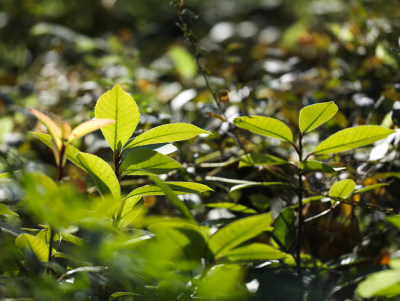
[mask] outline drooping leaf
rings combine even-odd
[[[190,194],[208,191],[212,191],[212,189],[205,185],[197,183],[189,182],[165,182],[171,189],[174,193],[178,195],[183,194]],[[165,195],[165,193],[160,187],[153,185],[146,185],[132,191],[132,192],[128,194],[126,198],[135,196],[158,195]]]
[[[259,116],[245,116],[243,117],[239,117],[234,119],[235,125],[239,127],[250,131],[251,132],[265,136],[275,138],[289,142],[293,142],[293,135],[289,127],[285,124],[279,120],[274,118]]]
[[[211,133],[195,126],[191,124],[185,123],[175,123],[171,124],[167,124],[156,127],[145,132],[140,135],[130,142],[125,148],[129,148],[151,144],[166,143],[185,140],[192,138],[200,134],[211,134]]]
[[[92,120],[86,121],[74,128],[69,135],[67,141],[68,143],[76,139],[86,135],[99,129],[110,124],[114,124],[116,120],[110,119],[94,119]]]
[[[118,224],[118,228],[123,228],[131,224],[140,213],[142,212],[143,208],[143,202],[138,202],[143,198],[140,196],[136,196],[134,197],[126,198],[123,203],[123,207],[121,212],[121,216]]]
[[[292,188],[292,187],[289,183],[281,182],[255,182],[253,183],[241,184],[233,186],[230,190],[230,192],[231,192],[242,189],[253,187],[258,187],[256,186],[263,187],[268,187],[272,188],[279,187]]]
[[[300,168],[305,172],[315,172],[319,171],[323,172],[332,173],[336,172],[334,168],[329,165],[322,162],[317,161],[313,160],[308,160],[306,161],[300,161],[299,164]]]
[[[30,111],[47,129],[56,146],[57,149],[60,150],[62,145],[62,131],[60,127],[49,117],[41,112],[31,108]]]
[[[299,117],[299,126],[300,130],[303,134],[307,132],[311,131],[327,121],[333,117],[337,112],[338,108],[332,100],[331,102],[320,103],[307,106],[301,109]]]
[[[120,186],[117,178],[114,172],[108,163],[96,156],[91,154],[81,152],[76,154],[76,157],[86,172],[90,174],[94,181],[101,195],[104,196],[108,194],[112,195],[114,199],[118,200],[120,197]]]
[[[376,190],[374,189],[381,187],[390,185],[387,183],[378,183],[376,184],[370,185],[359,189],[353,192],[353,194],[359,194],[372,190]]]
[[[4,204],[0,203],[0,216],[1,214],[10,215],[14,215],[18,216],[19,215],[10,209]]]
[[[394,270],[386,270],[371,274],[364,280],[359,284],[355,292],[360,296],[364,298],[381,297],[391,297],[400,295],[400,270],[396,269]]]
[[[323,141],[314,149],[313,154],[327,154],[336,153],[349,150],[370,144],[376,141],[384,138],[393,133],[394,131],[380,126],[372,125],[362,125],[342,130],[332,135]]]
[[[181,168],[181,166],[178,162],[167,156],[161,154],[153,150],[147,149],[138,149],[130,152],[121,165],[122,175],[135,175],[162,174],[166,173],[171,170]]]
[[[293,237],[294,231],[295,216],[294,211],[291,207],[288,207],[281,211],[281,212],[274,222],[273,237],[276,240],[278,240],[278,244],[283,246],[284,250],[288,250]]]
[[[116,122],[101,129],[105,138],[114,152],[120,150],[132,135],[140,119],[140,114],[138,106],[132,97],[122,89],[119,85],[115,85],[113,88],[102,95],[97,102],[95,109],[95,115],[97,119],[112,119]]]
[[[150,175],[150,177],[154,182],[164,193],[171,202],[176,209],[185,217],[190,220],[194,221],[195,220],[192,214],[186,205],[178,198],[174,192],[170,187],[170,186],[155,176]]]
[[[85,169],[80,162],[76,158],[76,154],[82,151],[69,144],[66,148],[65,153],[67,159],[82,169],[85,170]],[[47,134],[43,133],[30,132],[36,136],[44,143],[55,151],[54,148],[53,144],[51,142],[51,136]]]
[[[257,213],[257,211],[253,209],[240,204],[233,203],[227,202],[220,202],[216,203],[213,203],[207,204],[207,207],[216,208],[222,208],[237,212],[239,212],[249,214],[253,214]]]
[[[289,164],[289,162],[278,157],[270,155],[258,153],[253,153],[255,154],[248,154],[241,157],[239,164],[239,168],[251,166],[255,166],[278,165]]]
[[[356,183],[351,179],[344,179],[346,180],[341,180],[333,184],[330,189],[329,194],[330,197],[339,198],[344,199],[352,193],[356,185]]]
[[[44,240],[38,237],[26,233],[22,233],[24,234],[21,234],[17,237],[15,242],[16,246],[22,249],[26,249],[32,252],[40,262],[47,262],[48,260],[49,248]],[[53,254],[55,250],[53,248],[52,252]]]
[[[265,213],[267,214],[256,215],[240,219],[229,224],[218,231],[210,238],[209,245],[211,250],[216,258],[220,257],[230,250],[254,237],[267,230],[270,225],[272,221],[272,217],[270,213]]]
[[[274,260],[286,258],[286,254],[276,249],[269,245],[261,243],[251,243],[251,244],[240,247],[235,248],[228,251],[224,254],[224,257],[233,262],[240,261],[245,261],[266,260]]]

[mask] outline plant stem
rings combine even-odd
[[[120,183],[120,174],[119,172],[121,161],[122,152],[121,152],[118,150],[116,150],[113,154],[114,171],[117,178]]]
[[[297,235],[296,256],[296,260],[297,272],[301,286],[303,283],[303,277],[301,261],[301,249],[303,232],[303,228],[304,218],[302,213],[303,209],[303,202],[302,204],[303,196],[303,183],[302,179],[303,175],[303,171],[300,167],[298,170],[298,189],[297,193],[298,197],[298,224]],[[303,155],[302,134],[300,131],[298,142],[299,142],[298,153],[300,163],[303,159],[302,160]]]

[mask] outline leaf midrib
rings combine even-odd
[[[311,129],[312,125],[316,123],[316,122],[326,110],[330,107],[331,103],[327,106],[326,107],[322,112],[321,110],[321,112],[313,122],[305,129],[303,133],[306,133],[309,129],[310,127]]]
[[[245,121],[243,122],[247,123],[250,126],[254,127],[263,131],[274,134],[276,136],[280,137],[284,140],[288,142],[292,142],[290,140],[285,137],[281,135],[265,129]]]

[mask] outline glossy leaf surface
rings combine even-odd
[[[311,105],[305,107],[300,111],[299,122],[299,127],[302,133],[305,133],[311,131],[327,121],[333,117],[337,112],[338,108],[332,100],[331,102],[319,103]]]
[[[313,160],[308,160],[306,161],[300,161],[299,164],[300,168],[305,172],[315,172],[319,171],[323,172],[332,173],[336,172],[334,168],[325,163]]]
[[[289,164],[289,162],[278,157],[270,155],[258,153],[253,153],[255,154],[248,154],[241,157],[239,164],[239,168],[243,167],[254,166],[278,165]]]
[[[268,137],[276,138],[284,141],[293,142],[293,135],[289,127],[278,119],[268,117],[260,116],[245,116],[243,117],[239,117],[234,119],[235,125],[243,129],[245,129],[251,132],[262,135]]]
[[[356,185],[356,184],[353,180],[349,179],[344,179],[346,180],[341,180],[333,184],[329,192],[329,196],[337,198],[345,199],[346,197],[352,193]]]
[[[261,243],[251,243],[251,244],[240,247],[235,248],[225,253],[224,257],[231,261],[245,261],[266,260],[275,260],[284,258],[288,255],[276,249],[269,245]]]

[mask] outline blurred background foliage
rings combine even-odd
[[[117,83],[133,95],[141,110],[140,130],[171,122],[189,122],[213,132],[213,136],[177,144],[176,159],[188,168],[169,177],[207,183],[216,193],[184,197],[203,226],[211,227],[250,213],[272,211],[275,217],[287,206],[293,203],[293,193],[283,190],[257,189],[229,192],[229,179],[272,181],[285,177],[292,181],[294,172],[290,166],[262,166],[238,168],[239,156],[247,152],[261,152],[292,160],[297,160],[286,145],[238,131],[228,121],[242,115],[255,114],[274,117],[283,120],[296,130],[299,109],[306,105],[333,99],[340,111],[319,133],[306,137],[310,149],[329,134],[346,127],[365,124],[381,124],[394,128],[399,125],[400,93],[399,57],[400,7],[397,0],[192,0],[182,1],[156,0],[1,0],[0,6],[0,135],[1,171],[17,170],[38,171],[55,176],[54,160],[49,150],[27,132],[41,129],[28,111],[30,107],[53,112],[74,125],[93,117],[94,104],[100,95]],[[316,258],[337,267],[333,273],[322,270],[320,278],[309,277],[310,300],[323,300],[327,289],[334,301],[352,297],[357,280],[369,271],[382,269],[388,254],[398,257],[399,235],[397,228],[386,222],[384,213],[366,208],[361,204],[369,203],[398,212],[400,201],[398,192],[399,164],[398,158],[399,138],[397,134],[374,148],[333,157],[329,161],[336,167],[347,166],[347,171],[330,179],[319,173],[307,176],[308,189],[327,190],[335,179],[349,177],[364,186],[386,181],[391,184],[369,192],[354,200],[361,206],[344,205],[327,217],[310,222],[306,227],[304,250]],[[73,286],[65,282],[61,293],[55,283],[46,278],[38,278],[34,270],[22,271],[31,277],[8,283],[8,294],[21,297],[19,291],[29,287],[34,298],[51,301],[56,291],[58,300],[83,300],[96,291],[100,301],[115,288],[138,292],[146,300],[188,300],[194,292],[186,285],[191,277],[181,266],[182,273],[174,274],[166,262],[176,257],[166,251],[164,260],[156,260],[170,242],[162,234],[158,244],[135,247],[132,253],[117,247],[126,243],[125,234],[103,237],[109,226],[106,222],[97,228],[88,221],[82,234],[89,242],[83,254],[72,254],[84,260],[102,261],[115,251],[119,258],[111,263],[108,281],[96,270],[80,273]],[[298,292],[295,276],[280,266],[255,266],[243,273],[243,267],[235,264],[228,271],[216,268],[199,287],[200,298],[210,299],[221,278],[233,278],[221,291],[221,301],[231,290],[236,290],[238,299],[243,300],[245,295],[258,300],[293,300]],[[111,159],[111,154],[105,152],[105,142],[96,133],[87,136],[75,145],[82,150]],[[20,186],[13,182],[0,182],[0,202],[13,207],[22,197]],[[146,197],[143,204],[151,214],[176,215],[171,205],[162,197]],[[11,225],[16,229],[36,227],[39,221],[20,211],[20,218],[2,214],[2,226]],[[67,165],[66,175],[79,192],[93,186],[77,168]],[[1,247],[9,248],[9,253],[0,252],[1,265],[9,261],[9,254],[16,250],[12,240],[6,234]],[[241,212],[212,207],[217,202],[240,204],[251,211]],[[132,178],[121,183],[128,193],[135,186],[147,183],[146,178]],[[312,216],[322,211],[323,204],[306,206],[305,216]],[[2,270],[3,275],[16,273],[15,264],[7,264]],[[102,291],[105,280],[110,282],[109,291]],[[249,284],[233,288],[228,285],[237,282]],[[282,283],[288,288],[283,298]],[[140,292],[144,282],[150,288]],[[310,266],[310,275],[319,269]],[[98,247],[99,255],[91,252]]]

